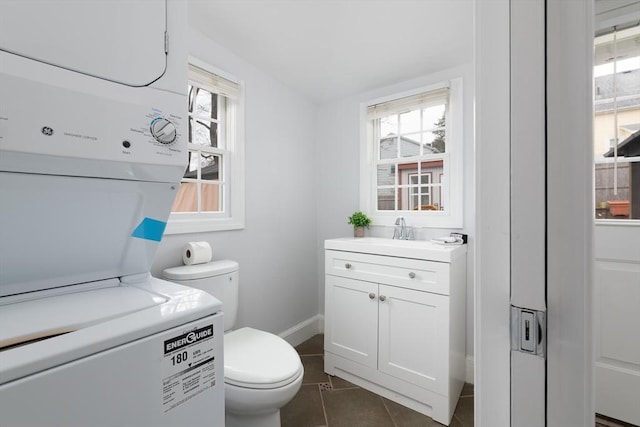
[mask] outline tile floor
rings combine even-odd
[[[640,427],[635,425],[627,423],[606,417],[596,414],[596,427]]]
[[[294,399],[281,410],[281,427],[441,427],[442,425],[432,419],[389,400],[374,394],[337,377],[333,377],[324,373],[323,352],[324,335],[317,335],[295,348],[301,357],[305,370],[303,385]],[[473,385],[467,383],[464,387],[450,427],[474,427],[473,415],[474,407],[473,396],[474,390]],[[596,416],[596,427],[635,427],[630,424],[624,423],[606,417]]]
[[[294,399],[281,410],[281,427],[441,427],[441,425],[430,418],[361,388],[337,377],[333,377],[324,373],[323,350],[324,335],[317,335],[295,348],[301,357],[305,370],[302,387]],[[473,385],[465,384],[450,427],[473,427]]]

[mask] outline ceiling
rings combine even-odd
[[[406,80],[472,61],[473,49],[473,0],[189,0],[190,25],[224,47],[315,102],[320,103]]]

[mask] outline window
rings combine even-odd
[[[391,225],[397,216],[412,217],[413,225],[427,227],[462,227],[462,174],[461,166],[462,156],[461,139],[462,83],[460,78],[414,92],[369,102],[366,106],[365,120],[366,134],[364,141],[368,155],[362,166],[364,171],[361,184],[362,204],[361,209],[371,212],[375,225]]]
[[[595,40],[594,79],[595,110],[594,125],[595,192],[595,218],[603,220],[640,220],[640,46],[637,41],[640,37],[640,26],[636,25],[631,27],[598,36]]]
[[[241,88],[239,84],[212,71],[208,65],[194,59],[189,63],[188,102],[188,163],[172,208],[172,212],[167,229],[167,233],[196,232],[235,229],[243,227],[242,174],[242,141],[239,123],[241,100]]]

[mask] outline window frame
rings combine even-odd
[[[447,228],[458,229],[463,228],[463,202],[464,198],[463,175],[463,115],[464,105],[462,76],[445,81],[374,99],[360,104],[360,210],[368,212],[374,225],[383,226],[393,226],[397,217],[404,216],[412,227],[432,228]],[[441,205],[445,205],[445,210],[436,210],[415,211],[405,210],[381,211],[377,210],[377,167],[380,163],[377,159],[377,142],[375,136],[374,121],[367,118],[367,110],[370,106],[441,89],[449,87],[449,107],[445,130],[447,151],[436,156],[444,160],[443,169],[445,180],[439,185],[442,192]],[[425,159],[418,157],[418,162],[438,160],[434,158]],[[396,162],[403,159],[392,159]]]
[[[224,132],[225,148],[205,147],[187,142],[187,151],[195,151],[199,150],[222,155],[222,175],[219,179],[223,193],[223,212],[171,212],[165,232],[167,235],[243,229],[244,225],[244,124],[244,83],[236,77],[213,66],[195,57],[189,56],[188,63],[207,72],[235,83],[239,86],[239,94],[237,98],[226,97],[224,117],[224,123],[218,128]]]

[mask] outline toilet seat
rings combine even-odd
[[[299,356],[293,347],[283,339],[273,334],[247,327],[224,334],[224,372],[226,384],[244,388],[259,389],[272,389],[282,387],[296,380],[304,372]]]

